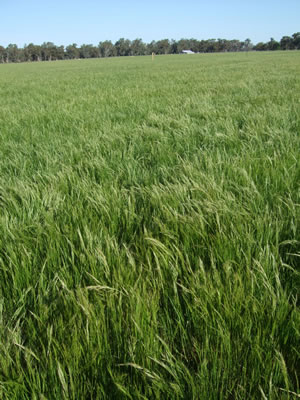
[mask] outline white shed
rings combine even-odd
[[[182,54],[196,54],[191,50],[182,50]]]

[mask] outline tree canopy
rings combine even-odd
[[[266,43],[260,42],[255,45],[252,44],[250,39],[248,38],[243,41],[238,40],[216,39],[197,40],[193,38],[189,39],[182,38],[179,41],[166,39],[145,43],[139,38],[132,40],[121,38],[114,43],[108,40],[100,42],[97,46],[90,44],[82,44],[79,48],[76,42],[67,46],[58,46],[51,42],[45,42],[39,46],[31,43],[20,48],[15,44],[9,44],[6,48],[0,45],[0,63],[17,62],[44,61],[48,61],[68,59],[77,59],[122,56],[130,56],[149,55],[153,52],[157,54],[178,54],[185,50],[190,50],[196,53],[232,52],[247,51],[251,51],[300,50],[300,31],[289,36],[283,36],[279,42],[272,38]]]

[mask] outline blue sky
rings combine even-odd
[[[131,39],[140,38],[147,42],[164,38],[176,39],[193,37],[199,39],[217,38],[236,39],[244,40],[249,37],[254,43],[261,41],[267,41],[273,36],[277,41],[284,35],[290,35],[300,30],[300,0],[251,0],[247,1],[239,0],[181,0],[154,0],[150,1],[124,0],[97,0],[54,0],[50,1],[36,0],[0,0],[0,45],[6,46],[10,43],[15,43],[19,46],[32,42],[38,44],[47,41],[51,41],[58,45],[66,45],[74,42],[78,44],[87,43],[96,44],[100,41],[108,39],[115,41],[122,37]]]

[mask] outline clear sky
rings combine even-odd
[[[166,38],[172,39],[189,38],[204,39],[215,38],[236,39],[243,40],[249,37],[254,44],[260,41],[267,41],[272,37],[279,41],[283,35],[289,35],[300,31],[300,0],[175,0],[154,0],[150,1],[136,0],[82,0],[0,0],[0,45],[6,46],[10,43],[15,43],[19,46],[30,43],[40,44],[45,41],[51,41],[58,45],[66,45],[74,42],[78,44],[88,43],[97,44],[101,41],[109,39],[114,42],[121,37],[132,39],[141,38],[146,42]]]

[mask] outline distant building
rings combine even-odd
[[[191,50],[182,50],[182,52],[180,53],[185,54],[196,54]]]

